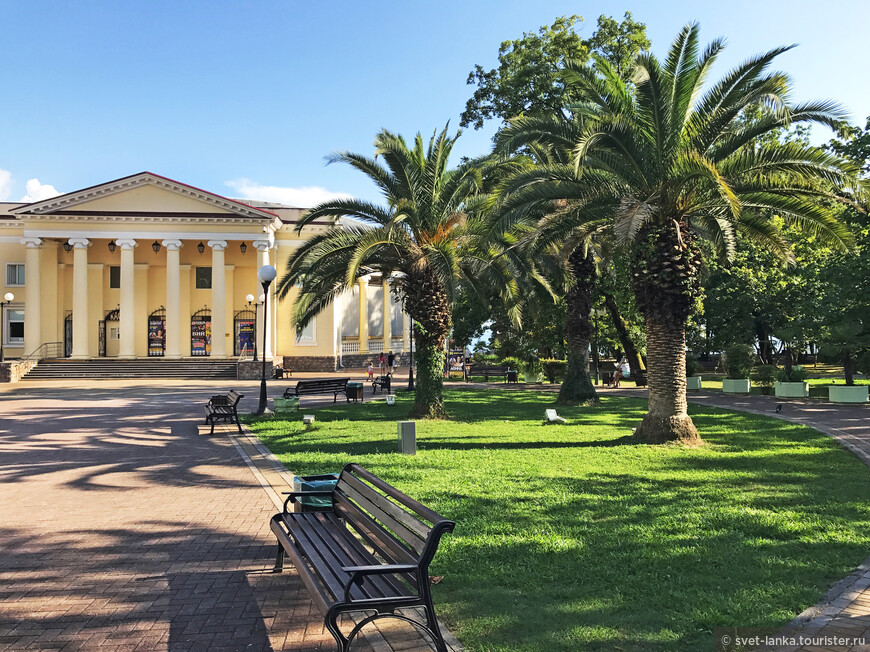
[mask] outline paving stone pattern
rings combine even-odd
[[[22,383],[0,389],[0,650],[333,650],[334,643],[291,565],[281,574],[272,573],[276,547],[267,522],[277,508],[229,437],[200,435],[196,424],[202,417],[202,406],[217,388],[206,383],[187,382],[170,384],[143,381],[133,386],[121,382]],[[397,625],[374,630],[355,650],[428,649],[414,632]],[[242,409],[252,410],[257,396],[255,384],[248,384]]]

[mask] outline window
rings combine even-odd
[[[195,270],[196,275],[195,284],[196,289],[212,289],[212,267],[196,267]]]
[[[120,289],[120,266],[109,266],[110,286],[111,289]]]
[[[25,264],[15,264],[11,263],[6,265],[6,286],[25,286]]]
[[[4,346],[22,346],[24,343],[24,310],[6,308],[4,315]]]
[[[297,335],[296,342],[296,346],[316,346],[316,318],[313,318],[301,332]]]

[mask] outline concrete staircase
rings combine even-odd
[[[60,380],[80,378],[101,379],[155,378],[166,379],[236,379],[236,360],[211,360],[207,358],[186,358],[178,360],[168,360],[160,358],[122,360],[104,358],[92,360],[45,359],[24,376],[24,380]]]

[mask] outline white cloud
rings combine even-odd
[[[12,193],[11,183],[12,177],[11,172],[0,168],[0,201],[7,201]]]
[[[239,179],[225,182],[227,186],[233,189],[240,199],[248,199],[279,203],[294,207],[309,208],[327,200],[341,198],[350,198],[349,194],[333,192],[320,187],[303,187],[297,188],[262,185],[249,179]]]
[[[58,196],[60,193],[51,185],[47,184],[43,184],[36,178],[26,181],[26,190],[27,194],[20,200],[23,202],[36,202]]]

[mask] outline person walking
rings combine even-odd
[[[373,380],[373,365],[372,361],[368,361],[367,374],[367,379],[369,380]]]
[[[379,356],[379,372],[381,376],[385,375],[385,357],[383,352],[381,352]]]
[[[395,365],[396,359],[394,354],[392,350],[390,350],[387,357],[387,364],[389,376],[393,374],[395,370]]]

